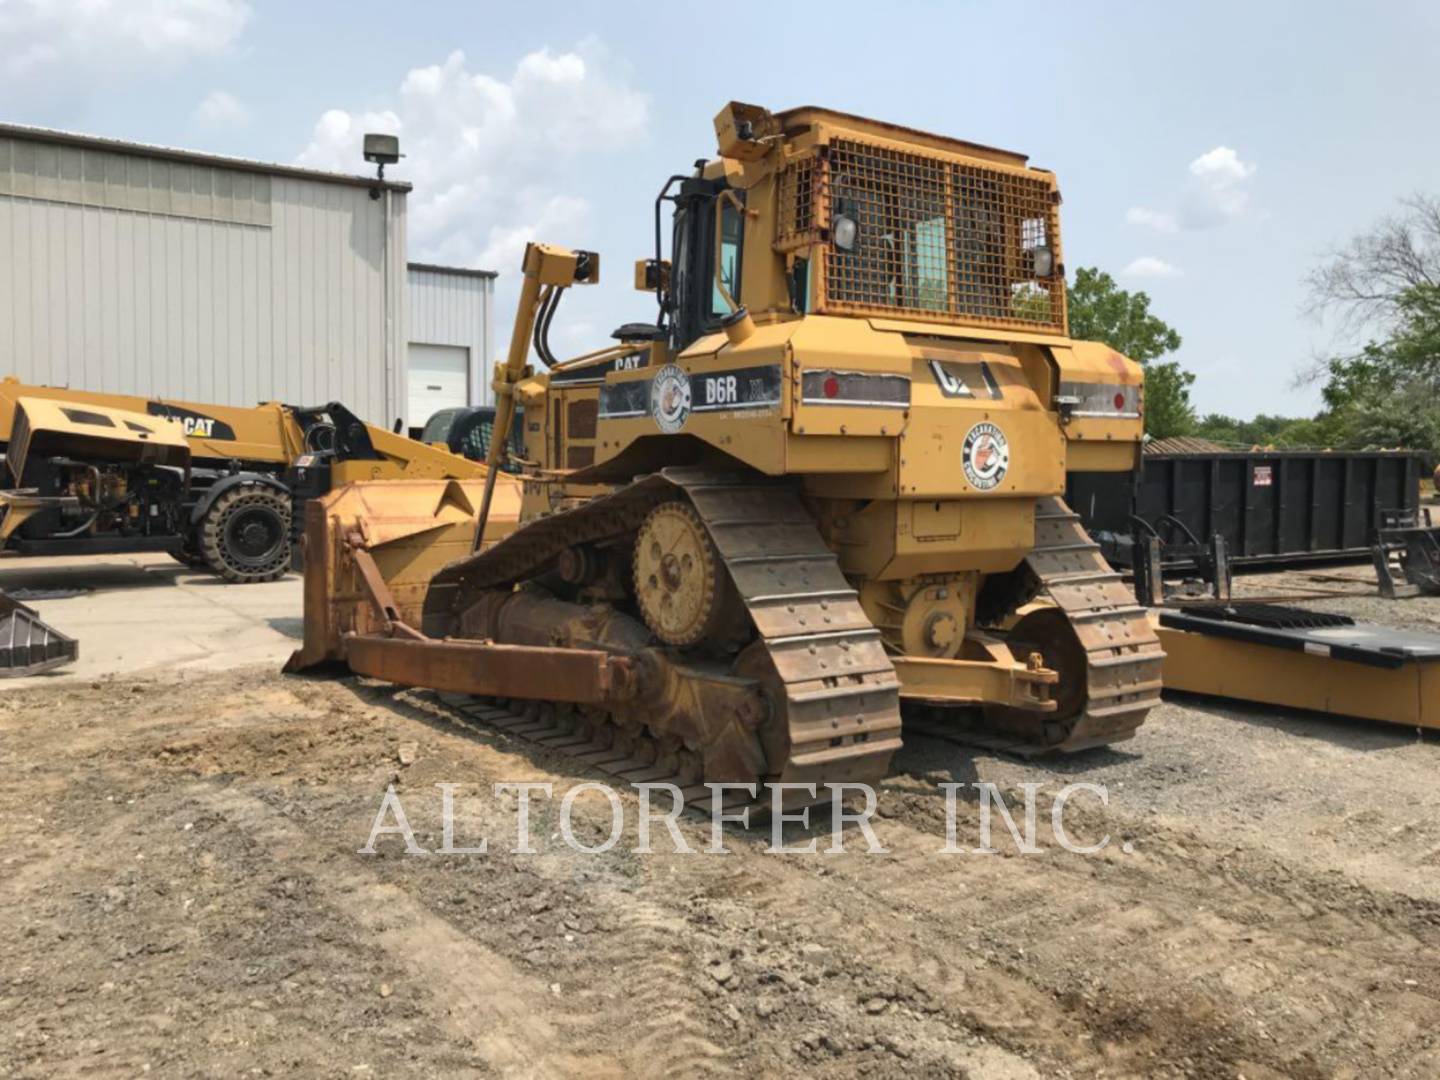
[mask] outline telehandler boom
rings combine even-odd
[[[365,423],[336,402],[319,408],[299,408],[272,402],[245,408],[26,385],[11,377],[0,380],[0,446],[7,458],[0,480],[0,551],[22,555],[87,555],[161,550],[237,583],[278,578],[291,567],[292,517],[307,499],[356,480],[478,478],[486,474],[482,464]]]

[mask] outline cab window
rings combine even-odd
[[[420,441],[428,444],[437,443],[447,443],[451,427],[457,415],[462,411],[458,408],[446,408],[438,411],[427,420],[420,436]]]
[[[740,288],[741,247],[743,240],[743,216],[728,199],[722,206],[717,241],[720,246],[720,280],[737,304],[741,303]],[[731,313],[718,282],[714,281],[713,264],[708,269],[711,279],[711,316],[722,317]]]
[[[490,406],[447,409],[437,413],[425,426],[422,441],[443,443],[454,453],[473,461],[484,462],[488,457],[496,410]],[[510,460],[501,469],[507,472],[520,472],[520,467],[513,459],[524,456],[524,409],[517,408],[512,428],[509,450]]]
[[[464,432],[458,452],[468,459],[483,462],[488,458],[494,424],[494,409],[487,409],[487,415]],[[517,407],[511,430],[508,450],[509,458],[501,468],[503,472],[516,473],[521,470],[514,458],[524,454],[523,434],[524,426],[524,410]]]
[[[911,307],[940,312],[948,311],[948,300],[946,219],[942,216],[917,221],[907,236],[906,268],[906,287],[904,297],[896,297],[893,302]]]

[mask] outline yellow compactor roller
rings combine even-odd
[[[497,415],[487,484],[357,485],[312,503],[307,512],[306,642],[292,668],[330,659],[395,682],[504,699],[483,715],[531,731],[596,763],[622,761],[631,776],[675,776],[686,782],[878,780],[900,743],[902,708],[924,711],[929,723],[982,724],[983,736],[1011,748],[1074,750],[1130,738],[1160,696],[1162,651],[1145,613],[1062,500],[1067,470],[1130,471],[1142,436],[1142,369],[1105,346],[1068,338],[1056,178],[1017,154],[812,107],[777,113],[733,103],[717,116],[718,157],[668,181],[656,201],[656,253],[635,266],[635,286],[656,296],[656,321],[620,327],[615,345],[562,363],[549,351],[548,332],[564,290],[599,279],[599,257],[533,243],[525,253],[523,287],[508,359],[496,371]],[[520,479],[498,476],[510,423],[524,429]],[[669,206],[670,258],[658,243]]]

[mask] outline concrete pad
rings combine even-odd
[[[302,578],[294,574],[275,582],[246,585],[228,584],[210,574],[194,572],[162,554],[0,559],[0,588],[13,594],[24,589],[83,589],[78,595],[49,599],[20,598],[57,631],[79,640],[78,662],[40,675],[0,681],[0,689],[91,680],[102,677],[181,670],[213,671],[259,663],[281,667],[302,636]]]

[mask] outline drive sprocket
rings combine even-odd
[[[715,638],[734,620],[735,606],[727,572],[703,521],[690,503],[675,498],[661,503],[648,514],[637,534],[634,553],[634,582],[637,604],[644,621],[658,639],[671,646],[690,647]]]

